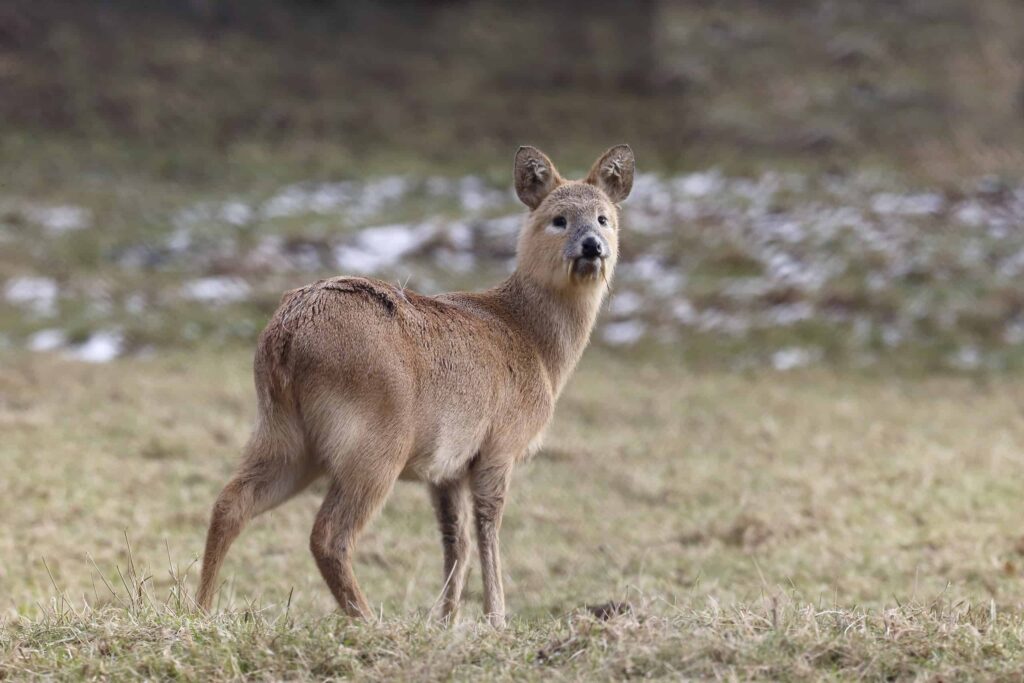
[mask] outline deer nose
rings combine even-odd
[[[591,235],[586,237],[585,237],[581,243],[581,250],[583,258],[591,259],[603,257],[603,247],[600,240]]]

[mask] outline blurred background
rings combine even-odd
[[[295,0],[7,1],[0,6],[0,348],[55,352],[94,363],[178,349],[250,346],[285,289],[336,273],[374,275],[429,293],[492,283],[510,271],[522,211],[511,191],[511,158],[518,144],[537,144],[567,173],[581,174],[609,144],[630,142],[642,173],[626,206],[622,267],[595,338],[602,345],[677,356],[697,365],[788,368],[833,363],[862,367],[892,363],[924,370],[1006,369],[1021,365],[1024,334],[1024,56],[1024,4],[1016,0],[872,0],[559,2]]]

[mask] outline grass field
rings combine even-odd
[[[248,352],[174,354],[91,365],[8,351],[0,365],[0,457],[7,473],[0,481],[0,678],[91,677],[314,679],[351,677],[404,679],[698,677],[777,679],[872,678],[942,680],[1018,676],[1024,661],[1024,544],[1020,473],[1024,464],[1024,389],[1017,380],[988,377],[921,377],[808,369],[789,373],[697,372],[665,358],[594,349],[567,390],[544,450],[517,473],[502,538],[511,627],[495,633],[480,620],[478,572],[473,570],[461,623],[445,630],[424,618],[440,589],[440,546],[424,490],[402,483],[359,545],[356,570],[382,621],[359,625],[337,615],[306,547],[321,487],[254,521],[229,554],[217,614],[199,617],[190,603],[210,504],[235,462],[253,415]]]

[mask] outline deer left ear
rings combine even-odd
[[[606,193],[613,203],[619,203],[627,198],[632,188],[634,175],[635,160],[633,152],[629,145],[622,144],[613,147],[606,151],[595,163],[586,178],[585,182],[596,186]]]

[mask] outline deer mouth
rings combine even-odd
[[[604,266],[604,260],[598,257],[589,258],[585,257],[578,257],[568,262],[567,268],[570,280],[598,280],[603,276]]]

